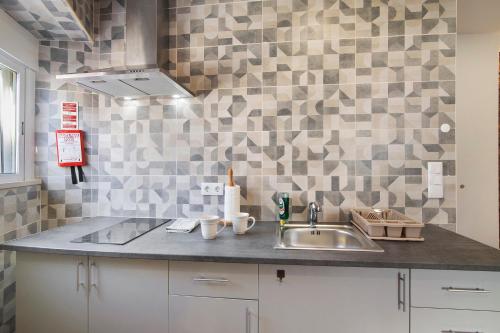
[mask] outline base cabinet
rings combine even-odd
[[[363,268],[284,266],[260,265],[259,277],[260,333],[325,333],[400,333],[409,332],[408,283],[408,270]],[[278,272],[284,277],[280,282]]]
[[[88,286],[87,281],[88,263],[86,257],[46,254],[36,254],[17,252],[16,279],[16,333],[53,333],[57,332],[72,333],[88,333]]]
[[[281,333],[473,333],[500,333],[500,312],[489,310],[498,308],[498,273],[441,271],[412,271],[412,306],[410,312],[410,271],[403,269],[264,265],[180,262],[171,264],[165,261],[27,253],[19,252],[17,256],[16,277],[17,281],[16,312],[17,333]]]
[[[17,333],[168,333],[168,261],[158,261],[106,258],[93,258],[69,256],[65,255],[18,253],[17,276],[17,294],[16,321]]]
[[[90,285],[89,310],[89,333],[167,333],[168,327],[168,262],[159,260],[155,261],[147,260],[117,259],[111,258],[90,258],[89,263]]]
[[[412,308],[411,333],[480,333],[496,333],[500,332],[500,312],[477,311],[461,310],[438,309],[418,308]]]
[[[169,327],[169,333],[221,333],[225,332],[230,333],[258,333],[258,302],[254,300],[247,300],[220,298],[185,296],[170,296]]]

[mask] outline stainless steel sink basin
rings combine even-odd
[[[356,251],[379,252],[385,251],[373,241],[365,236],[355,227],[349,224],[318,224],[314,227],[304,224],[286,224],[288,225],[278,227],[277,236],[277,242],[274,248],[279,249],[321,250],[344,251]]]

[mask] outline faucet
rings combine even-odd
[[[321,206],[316,202],[310,202],[308,207],[309,209],[308,216],[308,220],[310,227],[315,227],[318,222],[318,213],[322,211]]]

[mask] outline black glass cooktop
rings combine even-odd
[[[136,218],[131,218],[117,224],[95,232],[85,235],[70,242],[77,243],[113,244],[123,245],[148,232],[172,220],[169,219],[137,218]]]

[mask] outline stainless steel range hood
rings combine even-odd
[[[152,96],[161,96],[178,98],[183,97],[190,97],[194,95],[168,75],[168,16],[167,9],[163,5],[167,1],[157,0],[127,0],[126,5],[126,34],[125,66],[117,68],[107,68],[89,72],[56,75],[56,79],[61,79],[78,84],[94,91],[115,97],[130,98],[136,98]]]

